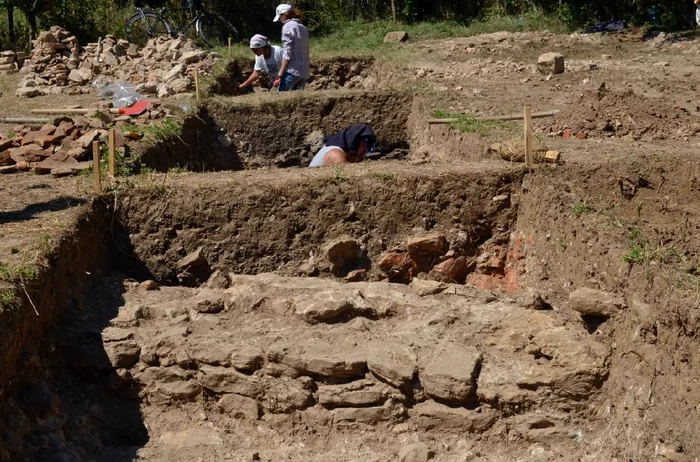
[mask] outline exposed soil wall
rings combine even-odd
[[[415,174],[408,171],[391,173],[378,172],[371,176],[357,177],[349,171],[324,170],[293,181],[274,177],[254,182],[229,182],[225,185],[188,187],[169,191],[154,200],[152,192],[133,190],[120,198],[117,220],[123,231],[114,236],[121,247],[133,246],[133,258],[120,258],[125,271],[141,279],[154,278],[167,283],[176,283],[176,262],[199,247],[212,268],[247,274],[273,271],[284,274],[300,274],[303,265],[328,239],[348,234],[364,242],[369,259],[376,260],[383,252],[421,230],[442,230],[453,240],[462,242],[461,246],[474,247],[496,235],[504,235],[508,241],[508,231],[517,211],[510,201],[495,202],[492,197],[508,194],[519,177],[506,171],[453,175],[444,171]]]
[[[353,123],[367,123],[373,126],[379,139],[381,152],[385,154],[408,147],[407,123],[411,108],[412,94],[397,92],[360,92],[339,96],[309,95],[294,95],[257,104],[243,104],[227,99],[213,99],[200,106],[197,113],[186,118],[180,136],[173,135],[144,147],[140,158],[143,164],[161,172],[173,167],[181,167],[196,171],[254,168],[276,166],[283,167],[308,165],[313,154],[307,138],[315,131],[329,135]]]
[[[655,453],[659,441],[686,454],[700,454],[700,447],[697,443],[698,419],[685,419],[681,425],[676,416],[695,415],[700,397],[696,384],[700,370],[700,361],[696,354],[699,325],[697,270],[699,242],[698,192],[694,161],[686,158],[661,159],[650,156],[636,161],[615,162],[600,168],[561,168],[553,174],[544,169],[527,178],[523,184],[517,228],[524,241],[529,282],[551,299],[566,303],[566,294],[578,287],[590,287],[618,294],[624,298],[627,307],[619,315],[598,327],[594,334],[615,347],[611,360],[611,374],[607,386],[607,411],[597,410],[606,420],[611,440],[622,439],[631,433],[653,435],[657,438],[641,438],[618,450],[618,457],[633,460],[643,460]],[[569,311],[572,322],[583,322],[576,312]]]
[[[464,133],[446,124],[439,124],[429,125],[428,121],[435,110],[445,109],[424,96],[416,96],[413,101],[409,122],[410,142],[411,148],[409,157],[413,160],[446,161],[464,160],[469,161],[480,161],[488,159],[498,159],[498,155],[486,153],[490,141],[477,133]]]
[[[139,279],[153,278],[178,284],[178,261],[198,248],[210,269],[252,274],[266,272],[296,275],[304,273],[304,264],[328,239],[347,234],[364,243],[371,261],[423,230],[445,231],[453,249],[471,256],[502,246],[520,267],[519,286],[540,293],[553,311],[534,311],[525,297],[516,306],[484,307],[477,319],[495,310],[503,315],[504,349],[485,354],[477,392],[481,416],[499,408],[499,419],[511,419],[517,430],[501,430],[494,419],[480,431],[505,432],[520,443],[541,441],[548,428],[565,447],[572,431],[582,427],[588,456],[604,454],[638,461],[653,457],[658,441],[685,454],[698,454],[696,420],[679,425],[677,415],[692,415],[700,399],[696,385],[700,362],[695,356],[698,316],[696,272],[698,257],[698,188],[691,160],[650,158],[598,166],[540,167],[527,176],[500,168],[466,173],[425,165],[418,173],[406,165],[392,164],[390,170],[326,169],[315,172],[281,171],[249,178],[209,175],[205,185],[188,178],[173,188],[135,188],[120,195],[112,222],[100,202],[84,217],[74,235],[80,238],[80,255],[71,241],[63,241],[53,271],[44,275],[44,287],[57,290],[60,298],[50,298],[43,292],[31,291],[40,313],[53,313],[39,320],[56,324],[62,313],[60,301],[75,298],[65,322],[48,336],[45,324],[32,323],[33,310],[25,314],[24,351],[13,345],[2,365],[18,364],[18,373],[0,411],[1,421],[14,423],[3,429],[0,460],[12,460],[18,454],[35,458],[56,452],[75,454],[77,459],[112,446],[116,460],[128,460],[148,439],[133,379],[145,388],[153,416],[167,408],[172,418],[185,419],[170,404],[183,398],[210,411],[213,395],[201,392],[197,381],[216,387],[197,374],[219,360],[210,357],[194,368],[190,357],[183,359],[147,331],[178,314],[174,307],[186,298],[182,311],[209,336],[212,313],[190,314],[206,307],[199,292],[167,287],[168,299],[141,309],[144,289],[118,275],[97,280],[90,290],[91,307],[83,312],[77,294],[60,290],[85,281],[95,259],[103,268],[110,258],[118,269]],[[507,387],[494,395],[489,387],[490,365],[499,365],[505,350],[537,365],[534,370],[562,371],[561,360],[574,369],[570,380],[517,382],[520,394],[512,395]],[[626,308],[593,328],[568,306],[567,294],[579,287],[592,287],[622,296]],[[245,285],[256,283],[241,279],[232,288],[244,305],[286,317],[288,303],[277,304]],[[170,375],[146,375],[133,361],[140,356],[147,359],[154,348],[159,356],[158,374],[166,367],[182,368],[184,388],[172,388]],[[314,407],[318,389],[337,386],[314,377],[301,408],[305,417],[349,412]],[[267,403],[265,394],[259,404],[244,400],[256,416],[262,407],[273,423],[285,413]],[[466,328],[453,326],[455,338],[472,328],[476,336],[493,334],[488,319],[481,328],[462,318]],[[595,356],[595,375],[578,374],[579,357]],[[537,342],[528,336],[529,323],[551,325]],[[541,416],[535,405],[576,416],[572,420]],[[403,397],[410,421],[422,404]],[[172,333],[187,348],[203,348],[193,340],[186,342],[178,327]],[[278,382],[259,371],[266,388],[276,389]],[[631,433],[645,436],[630,444],[616,444]],[[42,353],[37,355],[29,339],[42,337]],[[220,318],[242,312],[256,317],[256,310],[228,310]],[[522,338],[536,345],[523,351],[515,339]],[[541,391],[552,400],[527,401]],[[494,346],[489,339],[476,340],[481,349]],[[385,412],[375,409],[351,412],[356,415]],[[109,228],[112,237],[94,239]],[[546,395],[550,384],[561,394]],[[218,413],[209,417],[230,425]],[[98,336],[109,324],[117,328]],[[291,297],[285,288],[277,298]],[[585,381],[587,393],[577,395]],[[512,362],[497,374],[512,370]],[[441,324],[430,317],[426,325]],[[53,439],[57,427],[64,433]],[[435,431],[433,422],[424,430]]]
[[[374,57],[340,57],[338,58],[313,60],[310,64],[311,76],[308,81],[308,88],[312,90],[319,90],[362,87],[369,76],[373,74]],[[212,94],[234,96],[252,92],[251,86],[244,90],[239,88],[239,84],[245,81],[252,72],[254,59],[251,52],[251,60],[235,59],[229,62],[220,74],[216,76],[209,89]],[[264,87],[271,82],[268,76],[262,74],[261,79]]]
[[[17,287],[22,302],[19,306],[0,312],[0,407],[0,461],[41,460],[65,449],[64,433],[82,433],[81,425],[70,418],[75,403],[63,398],[79,396],[84,390],[75,390],[75,382],[66,384],[62,395],[53,385],[55,377],[53,364],[61,359],[65,353],[55,334],[69,310],[82,314],[84,290],[91,274],[98,273],[109,266],[108,247],[105,237],[110,222],[105,203],[98,199],[87,206],[73,226],[64,232],[54,251],[48,255],[48,263],[40,269],[36,279],[27,285],[26,291]],[[87,447],[93,437],[84,433]]]
[[[27,282],[27,295],[21,287],[17,287],[21,305],[0,312],[0,363],[0,390],[7,390],[22,377],[23,368],[17,369],[18,359],[23,356],[32,355],[37,346],[37,339],[42,338],[45,332],[53,327],[70,304],[80,303],[88,272],[107,267],[107,249],[102,239],[108,226],[108,216],[103,202],[96,200],[87,207],[72,229],[66,231],[53,254],[49,256],[47,264],[38,271],[36,280]]]

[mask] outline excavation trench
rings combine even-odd
[[[197,108],[195,113],[185,118],[180,133],[165,133],[134,148],[139,154],[141,164],[158,171],[166,171],[172,168],[183,168],[193,171],[235,170],[274,167],[306,167],[314,154],[322,145],[323,136],[334,133],[353,123],[367,123],[373,127],[379,140],[378,152],[368,158],[406,158],[409,147],[408,125],[413,98],[411,94],[400,92],[351,92],[338,96],[318,95],[312,94],[275,96],[254,103],[248,102],[243,103],[231,98],[212,99]]]
[[[605,417],[589,411],[630,397],[631,384],[648,383],[645,371],[632,368],[631,358],[613,355],[612,342],[627,349],[630,336],[613,334],[638,322],[632,313],[606,320],[591,334],[582,318],[567,308],[564,284],[588,285],[594,267],[600,285],[632,295],[645,287],[634,279],[616,279],[623,253],[627,251],[626,233],[608,235],[599,255],[588,244],[600,235],[571,212],[571,202],[581,199],[565,188],[582,171],[541,169],[529,175],[498,166],[456,169],[446,165],[408,166],[399,163],[316,172],[290,170],[250,176],[225,174],[184,175],[166,187],[148,183],[90,203],[60,244],[52,263],[27,290],[41,316],[36,316],[28,300],[16,310],[3,313],[0,460],[326,460],[392,460],[409,440],[442,441],[437,460],[451,461],[470,452],[537,460],[531,448],[534,443],[557,455],[587,455],[613,431],[626,432],[629,424],[642,425],[620,409]],[[587,201],[603,199],[605,174],[593,169],[584,174]],[[329,245],[342,241],[355,250],[340,263],[329,260]],[[400,285],[385,281],[410,257],[415,264]],[[694,428],[676,436],[692,454]],[[449,280],[437,267],[461,270],[460,281]],[[661,379],[657,394],[672,390],[672,378]],[[664,427],[640,427],[648,435],[666,435]],[[397,258],[388,272],[381,264],[388,253]],[[574,436],[581,433],[589,444],[582,447]],[[657,288],[646,296],[663,296],[666,292]],[[346,283],[351,272],[362,281]]]
[[[373,57],[344,57],[328,59],[315,60],[310,63],[310,71],[311,75],[307,87],[311,90],[331,90],[361,88],[368,88],[376,84],[381,72]],[[218,74],[215,80],[209,88],[210,92],[217,95],[235,96],[256,91],[267,91],[271,82],[264,74],[255,86],[249,88],[245,91],[239,88],[239,84],[245,81],[253,70],[251,60],[236,59],[229,62],[222,72]]]

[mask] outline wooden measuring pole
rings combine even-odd
[[[230,37],[228,37],[228,54],[229,58],[232,58],[232,38]]]
[[[510,114],[512,115],[492,116],[473,117],[473,119],[477,121],[505,121],[522,120],[525,116],[522,114]],[[550,111],[540,112],[530,114],[532,119],[539,118],[552,117],[559,113],[559,110],[554,110]],[[459,119],[455,118],[436,119],[432,118],[428,120],[428,124],[449,124],[459,121]]]
[[[101,180],[100,161],[100,157],[99,142],[94,140],[92,144],[93,150],[93,163],[94,181],[95,191],[97,194],[101,194]]]
[[[194,72],[195,85],[196,93],[196,101],[200,103],[200,92],[199,75],[198,68],[195,67]]]
[[[115,158],[116,152],[115,129],[111,128],[108,133],[108,138],[109,160],[109,172],[112,178],[116,177],[115,176],[116,159]]]
[[[528,168],[532,167],[532,148],[533,144],[532,125],[532,111],[530,106],[524,106],[524,127],[525,149],[525,163]]]

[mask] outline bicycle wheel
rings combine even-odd
[[[126,25],[126,34],[128,41],[141,47],[145,46],[149,39],[164,35],[171,36],[171,26],[164,18],[151,11],[143,11],[136,14],[127,20]]]
[[[211,48],[227,46],[229,37],[234,42],[238,42],[238,31],[232,24],[220,15],[212,14],[207,14],[198,18],[196,24],[196,31],[201,40]]]

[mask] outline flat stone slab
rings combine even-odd
[[[472,392],[475,388],[475,381],[482,358],[481,353],[471,347],[454,344],[449,344],[433,351],[430,355],[428,361],[419,375],[422,384],[425,390],[431,397],[451,402],[464,403],[470,399]]]
[[[369,370],[376,376],[382,380],[398,388],[402,388],[410,385],[414,377],[417,370],[417,360],[415,355],[409,347],[393,342],[380,342],[371,342],[368,346],[368,351],[367,362]]]
[[[371,380],[359,380],[347,384],[335,385],[319,385],[318,390],[318,402],[325,407],[357,407],[383,404],[390,396],[401,400],[401,394],[386,385],[375,382]]]
[[[295,343],[274,345],[268,353],[268,360],[294,368],[302,373],[334,378],[350,378],[363,376],[367,371],[366,353],[361,348],[348,346],[348,342],[341,342],[333,344],[321,339],[305,339]]]
[[[416,404],[413,408],[409,409],[409,416],[413,424],[418,428],[428,431],[435,429],[473,433],[483,433],[494,425],[498,418],[498,413],[492,409],[479,411],[464,409],[466,408],[454,408],[431,401],[428,401]]]
[[[249,397],[254,397],[260,394],[260,386],[256,379],[244,375],[232,368],[219,367],[213,366],[200,366],[198,377],[198,381],[201,386],[216,393],[233,393]]]

